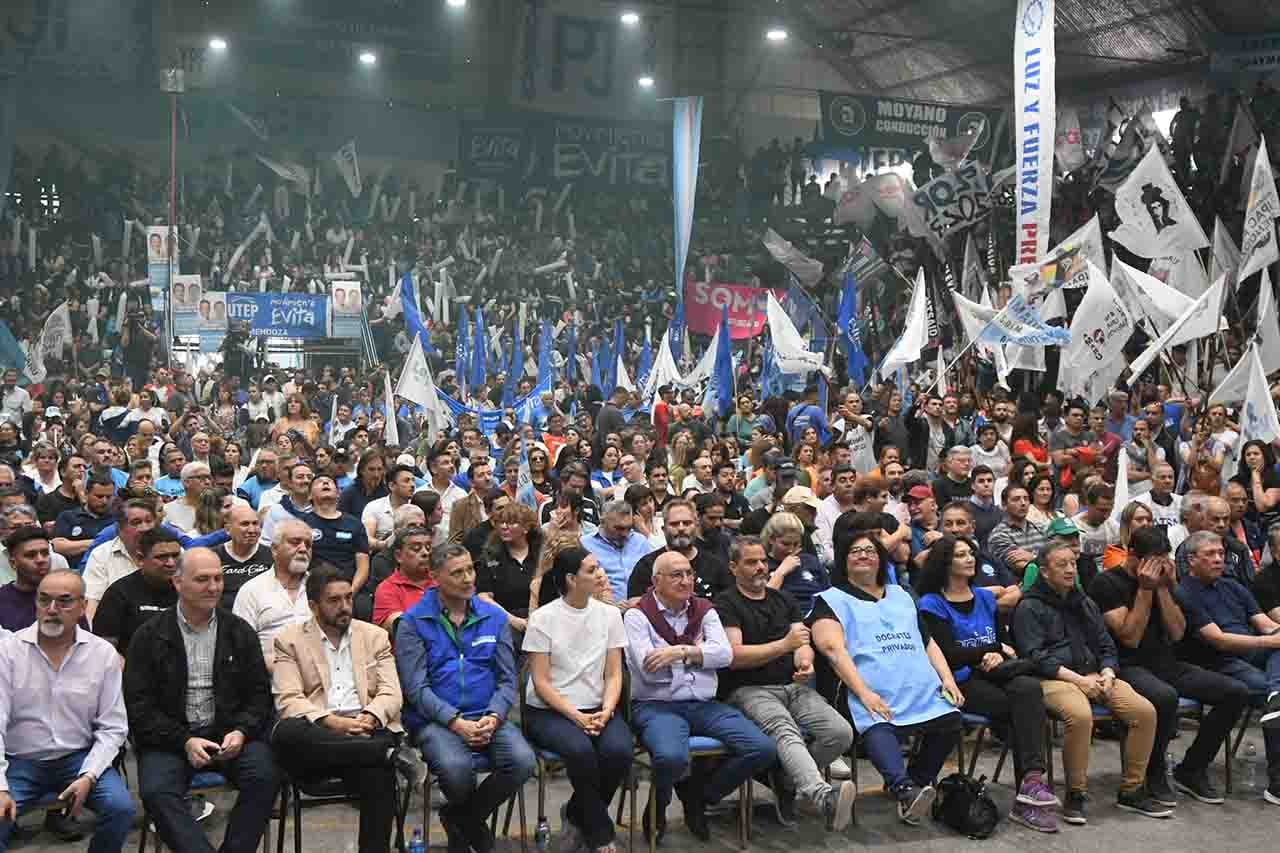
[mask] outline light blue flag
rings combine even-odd
[[[720,417],[727,417],[734,407],[735,387],[727,306],[722,306],[722,311],[715,364],[713,372],[717,389],[718,411]]]
[[[1026,346],[1068,345],[1072,339],[1069,329],[1047,326],[1040,316],[1039,309],[1027,303],[1021,295],[1014,295],[1003,310],[990,320],[979,334],[979,341],[996,345],[1011,344]]]
[[[20,384],[24,384],[25,377],[24,372],[26,357],[19,343],[13,335],[6,321],[0,320],[0,368],[17,370],[19,376]]]
[[[577,359],[577,335],[576,324],[570,323],[568,327],[567,338],[567,348],[564,380],[577,382],[579,375]]]
[[[501,403],[504,410],[514,406],[515,394],[518,384],[518,380],[514,366],[517,359],[516,353],[519,348],[519,340],[514,340],[508,353],[506,375],[502,393]]]
[[[551,349],[551,327],[549,322],[545,320],[541,322],[539,338],[538,367],[538,382],[542,383],[552,378]]]
[[[684,276],[691,235],[700,155],[700,144],[703,109],[703,97],[679,97],[674,99],[673,140],[673,178],[672,189],[674,208],[675,290],[678,305],[683,302]]]
[[[649,331],[646,327],[646,333],[638,367],[635,383],[637,388],[642,389],[646,386],[649,375],[652,369],[653,358],[652,353]]]
[[[601,375],[600,360],[600,354],[599,350],[593,350],[591,357],[590,384],[598,388],[602,388],[603,383]]]
[[[603,377],[607,387],[604,392],[606,397],[611,396],[617,384],[619,356],[624,352],[624,336],[622,320],[617,318],[614,323],[612,344],[608,350],[608,359],[602,367]]]
[[[673,361],[676,365],[680,364],[684,354],[684,339],[686,334],[685,311],[683,301],[679,301],[676,305],[670,327],[670,333],[669,338]]]

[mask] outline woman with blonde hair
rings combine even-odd
[[[832,585],[830,576],[814,555],[801,552],[805,529],[799,515],[789,512],[778,512],[771,516],[760,533],[760,542],[764,547],[770,574],[767,586],[788,593],[806,616],[812,608],[815,596]]]
[[[196,529],[200,535],[207,535],[215,532],[224,529],[226,517],[234,503],[234,498],[228,491],[218,488],[208,488],[200,497],[195,514]]]
[[[319,443],[320,435],[320,430],[311,419],[309,407],[304,396],[300,393],[293,393],[286,398],[285,409],[285,414],[276,421],[272,428],[272,437],[278,441],[280,436],[286,434],[292,430],[297,430],[305,439],[308,445],[313,447]]]
[[[1127,560],[1130,535],[1137,529],[1153,526],[1153,515],[1148,505],[1132,500],[1120,514],[1120,533],[1119,542],[1108,545],[1103,554],[1102,569],[1106,570],[1123,565]]]

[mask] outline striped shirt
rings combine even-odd
[[[188,677],[186,696],[186,710],[187,722],[194,728],[203,728],[213,724],[216,714],[214,692],[214,664],[217,632],[216,611],[211,614],[207,627],[202,630],[192,627],[184,615],[182,605],[176,607],[178,621],[187,657]]]
[[[997,560],[1006,563],[1008,554],[1015,549],[1021,549],[1038,556],[1040,550],[1047,542],[1049,538],[1046,528],[1027,519],[1020,528],[1011,526],[1007,519],[994,527],[988,538],[987,550]]]

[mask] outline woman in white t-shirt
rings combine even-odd
[[[616,791],[629,772],[633,747],[631,730],[620,716],[614,716],[622,690],[622,650],[628,645],[620,611],[592,597],[608,581],[597,559],[581,547],[572,547],[558,554],[543,581],[553,584],[561,596],[530,614],[522,650],[529,656],[530,688],[526,695],[525,726],[529,741],[537,747],[554,752],[564,760],[574,793],[561,810],[564,850],[584,846],[600,853],[614,852],[614,824],[607,808]]]

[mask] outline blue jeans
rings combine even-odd
[[[912,726],[898,726],[888,722],[879,723],[860,733],[859,738],[869,759],[883,778],[887,789],[895,790],[909,781],[920,787],[932,785],[946,760],[953,750],[961,734],[961,714],[952,712],[926,722]],[[900,745],[901,740],[918,733],[921,737],[908,768],[904,762]]]
[[[117,853],[122,850],[136,812],[135,805],[122,778],[114,768],[108,768],[89,792],[84,805],[96,815],[95,828],[88,853]],[[19,811],[38,802],[50,794],[58,795],[79,776],[89,750],[81,750],[57,759],[41,761],[10,757],[7,774],[10,795],[16,803]],[[13,824],[0,821],[0,852],[7,850],[7,843]]]
[[[1259,650],[1241,657],[1226,657],[1218,668],[1219,672],[1243,682],[1248,689],[1252,699],[1266,699],[1271,692],[1280,690],[1280,650]],[[1266,756],[1269,786],[1280,786],[1280,729],[1263,727],[1262,731]]]
[[[466,822],[482,821],[511,796],[536,772],[536,760],[532,750],[516,726],[504,721],[497,729],[486,748],[474,751],[457,735],[441,724],[430,723],[414,732],[415,742],[420,746],[425,760],[447,798],[452,812]],[[490,775],[477,786],[477,776],[487,771]]]
[[[739,711],[729,705],[715,701],[690,701],[674,702],[638,701],[632,705],[632,724],[652,759],[657,814],[662,815],[670,801],[674,784],[690,773],[689,740],[692,735],[714,738],[724,744],[729,754],[708,774],[694,772],[683,786],[682,798],[687,806],[713,804],[777,760],[776,744]],[[687,799],[696,795],[702,802],[690,804]]]

